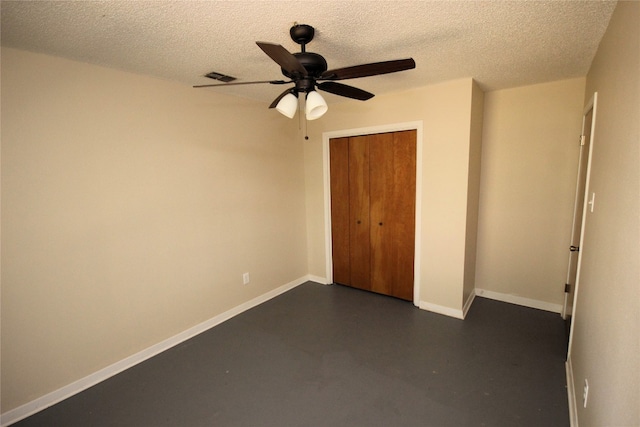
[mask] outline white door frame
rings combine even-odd
[[[416,193],[415,216],[415,239],[414,262],[414,292],[413,301],[414,305],[419,306],[420,296],[420,249],[422,198],[422,159],[423,121],[409,122],[333,131],[323,132],[323,159],[324,195],[325,241],[326,277],[329,283],[333,283],[332,243],[331,238],[331,201],[329,140],[335,138],[412,130],[416,130]]]
[[[582,218],[582,223],[580,229],[579,247],[577,263],[577,268],[571,318],[572,318],[570,330],[567,357],[569,361],[571,354],[571,349],[574,332],[575,322],[576,307],[580,285],[580,276],[582,261],[582,257],[584,246],[584,236],[588,210],[593,211],[593,199],[589,197],[590,191],[590,176],[592,164],[592,156],[594,144],[596,127],[597,103],[597,92],[595,92],[587,104],[583,112],[583,129],[582,133],[584,136],[584,118],[592,109],[592,115],[589,151],[587,157],[587,168],[585,181],[584,198],[584,202],[582,208],[583,213]]]

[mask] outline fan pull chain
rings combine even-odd
[[[307,140],[309,140],[308,131],[308,121],[305,114],[304,125],[305,123],[305,130],[304,128],[305,134],[304,139]]]

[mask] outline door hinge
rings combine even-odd
[[[570,247],[570,251],[573,252],[579,252],[579,247],[571,245]]]
[[[565,288],[564,291],[565,293],[569,293],[571,288],[571,285],[569,284],[565,284]]]
[[[585,144],[585,135],[580,135],[580,146],[584,146]]]

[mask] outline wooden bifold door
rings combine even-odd
[[[416,130],[330,139],[331,206],[333,277],[333,282],[408,300],[413,300],[415,237],[416,155]]]

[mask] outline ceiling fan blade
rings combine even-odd
[[[263,42],[256,42],[257,45],[273,60],[290,74],[300,73],[303,77],[307,75],[307,71],[297,58],[283,47],[281,45]]]
[[[275,108],[282,98],[284,98],[287,94],[292,93],[293,93],[293,89],[291,87],[283,92],[273,101],[269,107],[271,110],[271,108]]]
[[[347,85],[330,81],[328,82],[324,82],[317,85],[318,89],[331,93],[342,96],[355,99],[365,101],[375,96],[371,93],[352,86]]]
[[[222,83],[214,84],[194,85],[193,88],[213,87],[218,86],[246,85],[255,84],[262,84],[267,83],[271,84],[278,85],[289,83],[292,81],[276,80],[272,80],[268,81],[256,81],[244,82]]]
[[[321,76],[320,79],[329,80],[339,80],[365,77],[384,74],[397,72],[415,68],[416,64],[412,58],[396,60],[365,64],[325,71]]]

